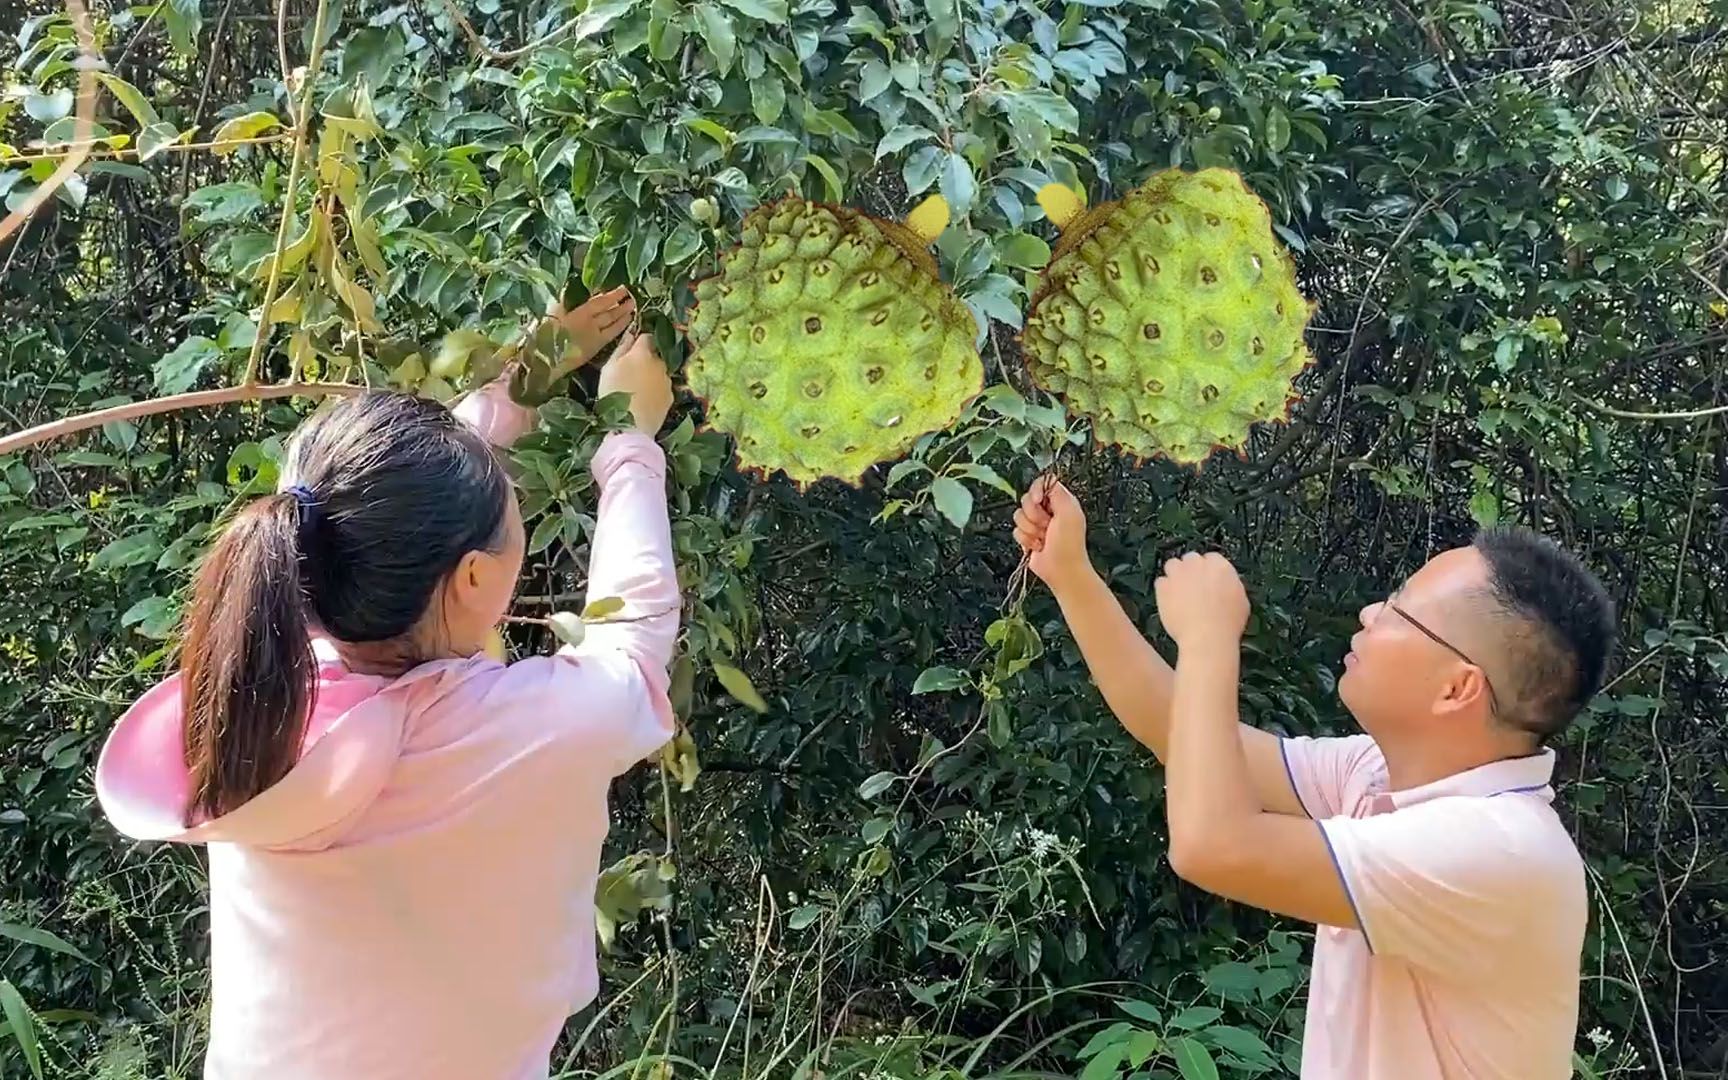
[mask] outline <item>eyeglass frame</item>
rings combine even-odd
[[[1491,712],[1496,715],[1499,713],[1497,695],[1485,667],[1396,604],[1392,598],[1382,601],[1382,606],[1391,610],[1431,640],[1478,670],[1481,674],[1489,696]]]

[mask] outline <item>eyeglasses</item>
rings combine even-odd
[[[1490,706],[1493,713],[1498,714],[1497,696],[1485,668],[1460,649],[1449,642],[1400,607],[1390,599],[1383,602],[1383,607],[1394,612],[1424,635],[1465,662],[1478,669],[1481,674],[1490,699]]]

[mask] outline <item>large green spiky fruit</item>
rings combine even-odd
[[[687,334],[692,347],[686,371],[690,388],[705,401],[707,424],[734,437],[740,467],[768,474],[779,470],[802,487],[827,476],[855,484],[871,466],[903,455],[921,435],[950,426],[982,387],[983,369],[975,345],[976,325],[968,309],[940,279],[928,246],[947,224],[946,204],[928,199],[903,224],[875,219],[847,207],[813,203],[791,196],[753,210],[742,222],[740,244],[722,257],[718,272],[697,284]]]
[[[1072,190],[1052,184],[1039,198],[1062,234],[1031,305],[1021,342],[1033,381],[1061,397],[1071,412],[1091,419],[1098,440],[1120,446],[1137,459],[1159,455],[1181,464],[1198,465],[1220,446],[1242,452],[1252,424],[1287,420],[1294,377],[1312,361],[1303,336],[1314,306],[1298,292],[1293,263],[1273,234],[1269,211],[1233,171],[1211,168],[1195,172],[1163,171],[1119,200],[1086,210]]]

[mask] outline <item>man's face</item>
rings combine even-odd
[[[1496,659],[1492,633],[1482,608],[1489,581],[1488,564],[1473,547],[1460,547],[1436,555],[1384,601],[1368,605],[1360,614],[1361,629],[1353,636],[1338,689],[1341,699],[1365,730],[1377,736],[1468,719],[1488,720],[1492,714],[1492,666]]]

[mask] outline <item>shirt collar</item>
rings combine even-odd
[[[1475,797],[1482,798],[1513,794],[1530,794],[1551,802],[1554,796],[1551,784],[1557,754],[1551,749],[1545,749],[1536,754],[1493,761],[1415,788],[1398,791],[1380,791],[1374,796],[1380,812],[1405,808],[1442,797]]]

